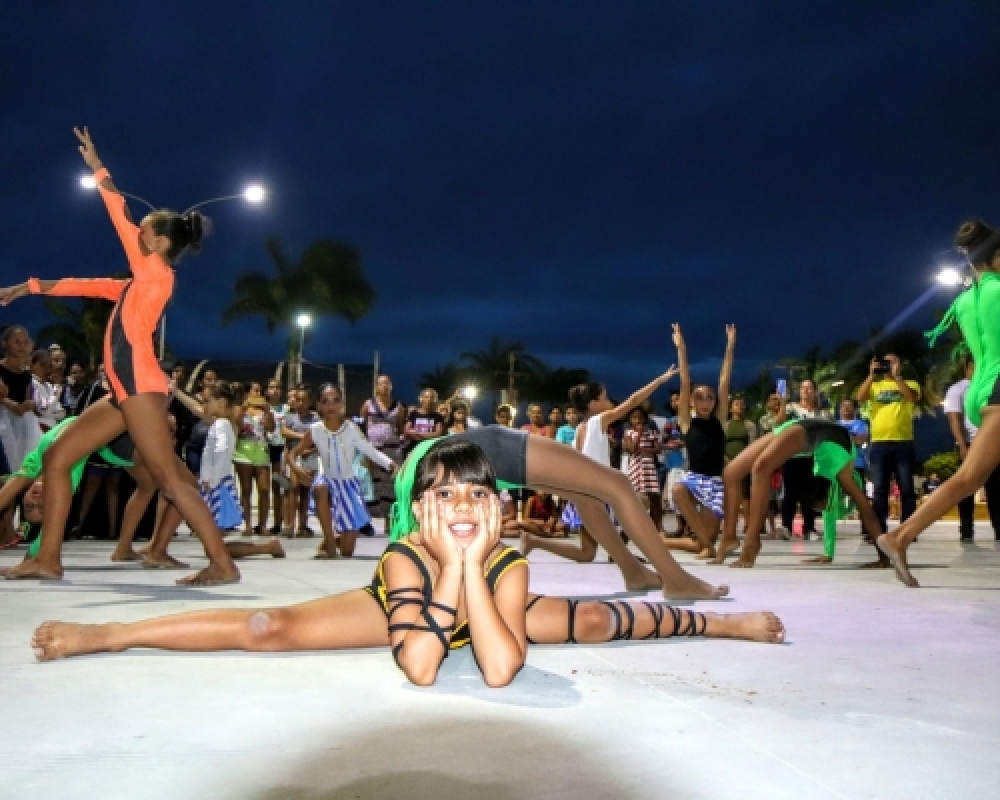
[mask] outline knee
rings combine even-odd
[[[287,636],[289,618],[288,611],[281,609],[266,609],[253,612],[248,618],[246,624],[250,650],[270,650],[279,649],[283,641]]]
[[[607,641],[614,633],[614,629],[611,611],[604,605],[598,602],[580,603],[577,608],[574,623],[574,637],[579,641]]]
[[[689,491],[686,486],[678,482],[671,487],[671,495],[674,501],[680,501],[689,496]]]

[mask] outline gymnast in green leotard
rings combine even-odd
[[[913,515],[892,532],[878,536],[878,547],[890,558],[900,580],[909,587],[917,587],[918,583],[910,572],[907,560],[907,549],[920,533],[961,500],[977,491],[1000,463],[1000,231],[979,220],[971,220],[962,224],[955,236],[955,246],[965,254],[972,269],[973,279],[971,286],[956,299],[937,328],[928,334],[932,343],[956,321],[975,361],[976,369],[965,399],[965,416],[980,429],[957,473],[929,496]]]

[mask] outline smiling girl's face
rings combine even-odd
[[[452,482],[444,476],[444,467],[438,466],[438,476],[433,485],[422,495],[420,503],[436,502],[438,506],[440,523],[450,532],[462,549],[466,548],[478,537],[481,520],[488,520],[494,493],[488,488],[479,484]],[[415,502],[414,513],[420,518],[422,508]]]

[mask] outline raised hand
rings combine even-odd
[[[74,133],[81,144],[78,148],[87,166],[96,172],[103,166],[90,136],[88,127],[84,126],[82,130],[78,128],[74,127]]]
[[[728,345],[733,346],[736,340],[736,326],[733,324],[726,324],[726,331],[727,341]]]
[[[0,306],[7,306],[15,300],[28,294],[29,292],[26,282],[12,287],[0,288]]]
[[[434,494],[432,490],[428,490],[420,499],[420,538],[423,545],[442,568],[460,566],[463,560],[462,549],[449,529],[444,519],[444,512],[441,501]]]
[[[464,562],[467,566],[471,565],[481,569],[499,541],[501,536],[503,526],[499,498],[491,493],[488,507],[479,506],[476,511],[477,527],[476,537],[464,552]]]
[[[684,346],[685,342],[680,325],[674,322],[672,325],[673,334],[672,332],[672,339],[674,344],[678,349]]]
[[[671,365],[668,369],[664,374],[660,376],[659,381],[661,384],[669,381],[673,377],[678,374],[679,374],[679,370],[676,365]]]

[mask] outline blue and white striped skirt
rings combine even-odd
[[[562,512],[560,520],[568,529],[575,530],[583,527],[583,522],[575,505],[567,501]]]
[[[310,513],[316,513],[313,491],[319,486],[325,486],[329,493],[331,501],[332,523],[334,531],[338,533],[358,530],[372,522],[357,478],[333,480],[324,475],[318,475],[314,480],[310,494],[309,507]]]
[[[721,519],[724,513],[724,487],[721,477],[715,476],[707,476],[692,472],[686,472],[679,482],[689,490],[698,504],[708,509],[714,514]]]
[[[223,530],[233,529],[243,523],[244,519],[243,512],[232,476],[227,474],[218,485],[207,491],[201,490],[202,496],[212,513],[218,527]]]

